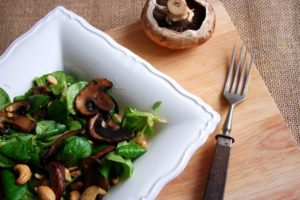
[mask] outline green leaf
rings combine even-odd
[[[28,186],[27,184],[19,185],[16,184],[16,177],[14,173],[12,171],[8,170],[2,170],[0,173],[1,183],[4,194],[6,200],[18,200],[23,199],[23,198],[28,191]]]
[[[160,101],[158,101],[154,103],[152,107],[152,108],[155,112],[162,104],[162,102]]]
[[[75,136],[65,139],[63,148],[59,153],[57,156],[57,159],[63,162],[65,166],[70,167],[79,165],[81,160],[86,157],[90,156],[92,152],[92,147],[91,145],[86,138],[78,136]]]
[[[37,122],[36,129],[35,128],[36,136],[39,139],[43,138],[47,138],[47,137],[60,134],[66,131],[66,126],[63,124],[58,123],[52,120],[44,120]]]
[[[117,149],[123,146],[125,146],[129,144],[127,141],[121,141],[123,142],[119,142],[117,145]]]
[[[28,190],[27,190],[23,197],[22,196],[22,200],[40,200],[40,199],[37,195],[35,191],[33,192],[32,192]]]
[[[83,81],[72,84],[70,87],[69,87],[64,95],[64,99],[66,103],[68,112],[75,115],[76,113],[74,106],[74,103],[76,95],[89,83],[84,81]]]
[[[68,116],[61,122],[64,123],[67,127],[67,129],[72,131],[73,130],[77,130],[81,129],[84,125],[81,123],[80,119],[77,120],[70,116]]]
[[[78,121],[73,120],[73,121],[70,122],[68,126],[68,127],[70,131],[77,130],[81,129],[82,127],[81,123]]]
[[[35,81],[38,86],[48,86],[49,90],[54,94],[56,95],[60,95],[66,92],[68,86],[76,82],[76,79],[72,76],[67,74],[63,71],[58,71],[51,73],[52,74],[46,74],[40,77],[35,78]],[[57,84],[52,84],[48,83],[47,79],[49,75],[53,76],[57,81]]]
[[[48,104],[48,103],[50,99],[50,97],[45,95],[32,95],[34,96],[29,96],[28,98],[31,102],[30,113],[32,113],[43,107]]]
[[[15,134],[7,136],[1,136],[0,139],[0,153],[7,157],[17,162],[25,163],[29,163],[38,166],[40,166],[40,156],[42,152],[42,150],[40,146],[39,146],[35,137],[35,135],[31,134],[19,133],[15,133]]]
[[[153,127],[154,125],[154,118],[149,117],[148,119],[147,117],[147,122],[149,127]]]
[[[53,94],[57,95],[61,95],[62,94],[66,91],[67,87],[66,76],[64,72],[62,71],[58,71],[51,74],[57,81],[57,84],[51,84],[48,86],[51,92],[52,90]]]
[[[131,144],[127,145],[123,145],[117,148],[116,153],[121,156],[128,159],[135,159],[144,154],[147,150],[147,149],[140,146],[136,144]]]
[[[17,101],[25,100],[27,98],[23,95],[21,95],[14,97],[14,101],[13,99],[14,102]]]
[[[122,156],[118,155],[113,151],[114,152],[111,152],[106,155],[106,159],[111,161],[114,162],[121,164],[123,166],[123,170],[122,175],[126,178],[130,177],[131,175],[132,177],[133,169],[133,165],[130,159],[124,159]]]
[[[48,107],[47,111],[49,118],[53,120],[60,121],[66,117],[68,113],[67,108],[64,102],[63,102],[59,100],[53,100]]]
[[[0,87],[0,111],[6,107],[6,106],[12,102],[10,102],[10,98],[9,96],[6,92],[5,90]]]
[[[109,179],[109,177],[111,169],[111,165],[112,165],[111,161],[105,160],[104,160],[103,164],[100,166],[99,171],[103,177],[107,180]]]
[[[1,154],[0,155],[0,167],[5,168],[12,168],[16,163],[10,159],[5,156]]]
[[[147,126],[143,131],[143,133],[147,136],[151,136],[155,133],[153,133],[153,129],[149,126]]]
[[[40,77],[36,77],[34,80],[37,86],[47,86],[47,78],[49,74],[46,74]]]
[[[157,102],[152,106],[153,108],[152,112],[148,112],[140,111],[135,108],[127,107],[125,110],[124,115],[121,122],[122,126],[127,128],[132,131],[139,132],[140,132],[148,136],[152,136],[153,132],[153,128],[155,124],[155,123],[160,122],[162,123],[167,122],[160,117],[155,111],[162,103],[160,102]]]
[[[33,89],[31,88],[25,93],[24,97],[25,95],[25,98],[29,98],[28,97],[33,95]]]
[[[66,73],[65,74],[65,79],[68,87],[75,83],[77,82],[75,81],[77,81],[75,77]]]
[[[125,112],[121,122],[122,126],[127,128],[133,131],[139,132],[143,130],[148,125],[147,121],[147,117],[137,115],[136,113],[136,109],[135,109],[128,107],[125,110]]]

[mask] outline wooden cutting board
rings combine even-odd
[[[214,134],[208,140],[194,155],[181,175],[166,185],[159,195],[157,199],[180,200],[202,199],[212,159],[215,143],[214,135],[221,132],[221,127],[227,111],[227,104],[222,95],[223,86],[228,68],[232,48],[235,42],[239,46],[242,42],[224,7],[220,1],[214,0],[212,2],[217,18],[216,29],[212,38],[203,45],[193,49],[173,51],[158,46],[148,39],[142,31],[139,23],[111,30],[107,32],[118,42],[149,62],[159,70],[173,78],[187,90],[201,98],[221,114],[222,120]],[[252,74],[247,100],[237,107],[234,114],[234,122],[232,134],[236,141],[233,145],[229,168],[225,198],[229,200],[238,199],[300,199],[300,152],[297,144],[283,120],[259,73],[255,68]]]

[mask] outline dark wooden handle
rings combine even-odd
[[[223,199],[226,182],[227,172],[228,165],[229,161],[231,145],[233,141],[234,140],[230,137],[221,135],[217,135],[217,142],[210,172],[204,196],[204,200],[221,200]]]

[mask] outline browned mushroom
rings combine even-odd
[[[17,101],[13,103],[12,103],[5,107],[4,111],[8,113],[14,113],[24,115],[28,112],[29,112],[30,108],[30,100],[20,100],[22,101]]]
[[[93,139],[109,143],[114,143],[122,141],[131,139],[132,138],[136,135],[136,133],[129,130],[123,127],[122,127],[118,124],[110,119],[106,120],[104,120],[104,119],[100,113],[97,114],[89,120],[88,126],[89,128],[89,133],[92,138]]]
[[[91,116],[95,115],[98,111],[98,109],[105,111],[108,111],[114,108],[115,105],[112,99],[105,93],[108,89],[112,88],[113,84],[109,80],[105,79],[97,79],[89,82],[89,84],[82,89],[77,95],[75,100],[75,104],[76,108],[82,115]]]
[[[35,127],[35,121],[29,118],[24,115],[21,115],[13,113],[4,112],[0,112],[0,133],[4,134],[7,133],[7,128],[9,128],[11,126],[18,129],[23,132],[31,132]]]
[[[0,113],[0,134],[6,134],[10,129],[10,127],[13,127],[23,132],[31,132],[35,127],[35,121],[24,115],[29,111],[30,107],[30,101],[28,100],[24,100],[20,101],[17,101],[5,107]]]
[[[214,11],[211,5],[205,0],[147,0],[143,9],[141,17],[141,25],[147,36],[156,43],[162,46],[172,49],[181,49],[194,47],[203,43],[209,39],[214,31],[215,27],[215,21],[216,19]]]
[[[113,146],[109,146],[102,149],[100,150],[91,156],[88,157],[84,159],[83,160],[80,167],[82,172],[82,176],[84,177],[84,188],[86,188],[92,185],[96,185],[102,188],[107,191],[109,187],[109,183],[101,174],[97,172],[97,169],[100,165],[104,156],[105,155],[111,151],[115,149],[115,147]]]
[[[36,86],[32,88],[32,93],[35,95],[41,94],[50,95],[51,93],[49,89],[47,88],[49,87],[43,86]]]
[[[61,199],[61,196],[62,198],[66,186],[65,185],[65,169],[62,163],[55,161],[54,161],[47,163],[45,166],[45,168],[48,173],[50,180],[50,186],[51,188],[54,192],[56,197],[56,199]]]

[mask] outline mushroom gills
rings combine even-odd
[[[111,143],[115,143],[133,138],[136,134],[136,133],[131,131],[126,128],[122,127],[111,119],[109,119],[105,121],[101,114],[99,113],[89,120],[89,132],[91,137],[96,140]]]
[[[153,11],[153,16],[154,18],[157,22],[159,27],[163,27],[178,32],[183,32],[187,30],[198,30],[201,26],[206,16],[206,11],[205,7],[198,3],[194,0],[186,0],[187,6],[193,11],[194,15],[190,22],[188,19],[187,19],[179,21],[171,21],[167,20],[168,18],[168,13],[167,13],[159,7],[162,6],[167,6],[167,4],[168,0],[157,0],[157,4],[161,6],[156,6],[154,10]]]

